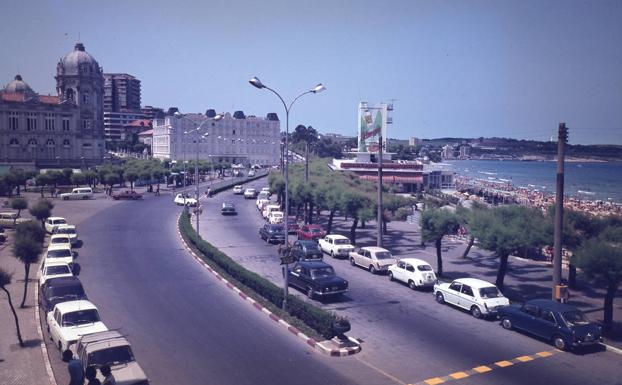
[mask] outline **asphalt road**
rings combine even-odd
[[[386,276],[375,276],[360,268],[351,267],[347,260],[335,260],[325,256],[326,261],[334,266],[337,274],[349,280],[351,291],[340,300],[325,302],[313,301],[318,305],[350,318],[353,328],[350,335],[363,339],[363,350],[355,359],[395,383],[409,384],[483,367],[494,369],[483,374],[473,373],[459,382],[469,384],[542,384],[611,384],[622,383],[618,376],[622,371],[622,356],[597,349],[586,349],[578,354],[555,351],[550,344],[516,332],[503,330],[496,321],[476,320],[467,313],[445,305],[437,305],[429,291],[413,291],[398,283],[390,282]],[[258,237],[258,228],[264,223],[255,207],[255,202],[229,192],[224,192],[207,201],[201,223],[201,232],[204,237],[248,268],[270,279],[278,285],[283,284],[275,246],[268,245]],[[236,204],[239,215],[234,217],[222,217],[219,212],[220,203],[230,201]],[[267,182],[263,180],[250,184],[256,188],[262,188]],[[290,288],[290,292],[307,300],[303,293]],[[377,383],[370,378],[361,383]],[[554,352],[550,356],[542,352]],[[518,358],[508,364],[504,362]]]

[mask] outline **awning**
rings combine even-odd
[[[398,183],[419,184],[423,184],[423,176],[401,176],[383,175],[383,183]],[[374,181],[378,180],[378,175],[362,175],[359,179]]]

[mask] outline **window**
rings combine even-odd
[[[539,309],[537,306],[529,304],[525,304],[523,308],[523,312],[524,312],[535,317],[538,317],[539,315]]]
[[[36,139],[29,139],[28,141],[28,145],[32,147],[36,146],[37,144],[37,143]]]
[[[411,265],[407,265],[406,268],[406,270],[410,272],[414,272],[415,270],[413,266]]]
[[[26,113],[27,121],[27,131],[34,131],[37,129],[36,120],[36,114],[34,113]]]
[[[91,129],[91,120],[89,119],[84,119],[83,122],[83,129],[87,130]]]
[[[70,146],[70,141],[67,139],[66,138],[63,142],[63,146],[66,147],[70,147],[71,145]]]
[[[46,146],[49,147],[54,147],[55,145],[55,143],[53,139],[48,139],[46,143]]]
[[[9,128],[12,130],[17,130],[19,127],[19,114],[16,112],[10,112],[9,117]]]
[[[399,261],[397,265],[399,267],[397,268],[401,268],[404,269],[405,267],[405,263],[401,261]]]
[[[10,143],[11,146],[19,146],[19,140],[16,138],[11,138]]]
[[[55,129],[55,127],[54,114],[46,114],[45,121],[45,130],[48,131],[54,131]]]
[[[457,292],[461,292],[460,291],[462,284],[461,284],[457,282],[453,282],[449,287],[449,289]]]
[[[471,287],[467,285],[463,285],[461,290],[462,294],[472,297],[473,297],[473,292]]]
[[[543,310],[541,313],[541,318],[544,320],[553,324],[556,324],[556,320],[552,312],[547,310]]]
[[[69,131],[70,129],[70,122],[69,118],[65,117],[63,117],[62,124],[62,130],[65,131]]]
[[[87,102],[88,104],[90,100],[90,96],[87,92],[83,93],[82,98],[82,102],[86,104]]]

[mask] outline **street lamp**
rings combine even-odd
[[[289,114],[293,105],[298,99],[304,95],[311,93],[315,94],[324,91],[326,88],[320,83],[316,85],[313,89],[304,92],[293,99],[289,106],[285,103],[284,99],[276,91],[265,85],[256,77],[253,77],[249,82],[250,84],[259,89],[267,89],[276,95],[281,101],[284,107],[286,114],[286,131],[284,151],[285,152],[286,160],[284,165],[285,193],[285,202],[284,227],[286,247],[285,249],[288,254],[289,248],[289,242],[288,219],[289,211],[288,178],[288,169],[289,161],[287,160],[288,156],[289,117]],[[288,282],[288,263],[287,259],[285,264],[284,285],[284,291],[283,310],[287,310]]]

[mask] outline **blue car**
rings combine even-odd
[[[550,300],[538,299],[525,302],[522,306],[508,306],[499,308],[498,313],[503,329],[519,329],[552,342],[557,349],[564,350],[580,346],[595,344],[602,341],[602,331],[600,326],[586,318],[584,314],[576,307]]]

